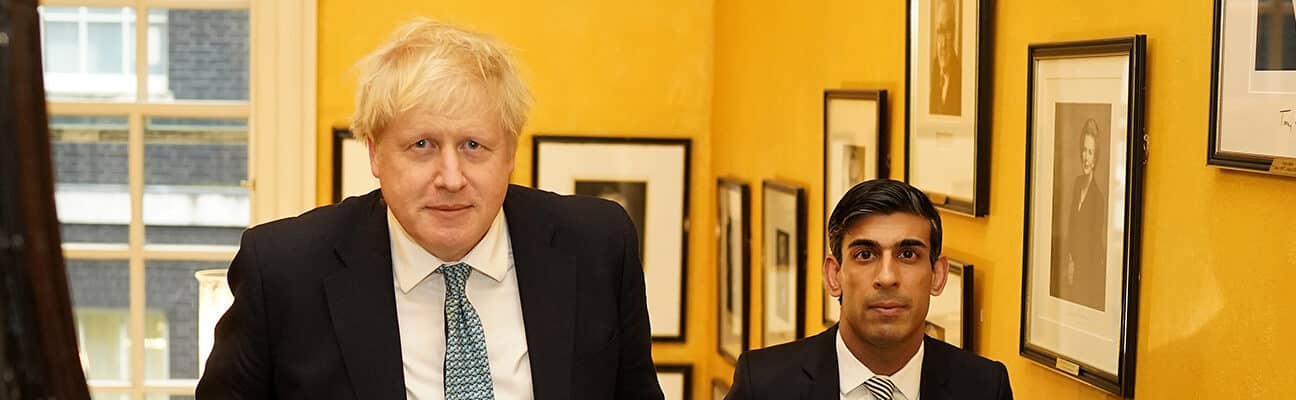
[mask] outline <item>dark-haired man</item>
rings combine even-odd
[[[880,179],[861,183],[847,191],[827,221],[830,252],[825,258],[823,269],[826,290],[842,302],[840,323],[818,335],[787,344],[748,352],[739,358],[728,399],[789,399],[970,400],[1013,399],[1005,366],[923,335],[930,297],[941,294],[948,272],[948,261],[941,254],[941,224],[939,215],[923,192],[902,182]]]

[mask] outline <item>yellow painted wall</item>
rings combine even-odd
[[[1149,38],[1147,121],[1151,155],[1146,186],[1142,295],[1139,309],[1137,399],[1226,398],[1271,399],[1296,398],[1296,348],[1289,333],[1296,329],[1296,295],[1290,294],[1296,272],[1296,180],[1206,167],[1205,156],[1210,88],[1212,1],[1101,0],[1078,2],[1023,0],[998,0],[995,46],[991,209],[989,217],[976,219],[945,213],[947,253],[977,265],[976,302],[982,313],[976,346],[984,354],[1007,364],[1018,399],[1104,399],[1102,393],[1033,364],[1018,355],[1024,176],[1027,45],[1031,43],[1103,38],[1145,33]],[[797,3],[773,0],[717,0],[713,170],[717,175],[743,178],[757,188],[762,178],[781,177],[809,186],[809,228],[822,236],[821,117],[820,92],[825,88],[853,86],[887,89],[891,97],[893,178],[903,178],[904,1],[831,1]],[[812,325],[820,314],[818,263],[812,263],[807,316]],[[712,376],[729,380],[731,366],[709,354]],[[811,235],[811,260],[822,260],[822,237]],[[752,331],[759,331],[760,319],[753,318]],[[759,210],[760,198],[755,196],[752,210]],[[760,226],[759,214],[753,216],[753,226]]]
[[[361,57],[379,45],[400,24],[418,16],[426,16],[494,35],[516,50],[525,79],[537,101],[519,144],[513,182],[530,185],[532,134],[548,134],[692,138],[691,219],[694,226],[708,226],[710,192],[710,110],[712,78],[713,3],[688,0],[640,2],[608,2],[593,0],[546,2],[518,0],[469,1],[343,1],[321,0],[319,4],[318,134],[319,144],[318,203],[331,202],[331,127],[346,126],[354,107],[355,76],[351,66]],[[691,362],[715,334],[703,313],[691,312],[686,323],[686,344],[657,345],[653,353],[658,363]],[[689,264],[704,265],[710,258],[706,232],[695,230],[689,240]],[[715,285],[702,268],[693,268],[687,278],[690,289]],[[695,382],[707,372],[702,365],[694,365]],[[691,302],[703,302],[702,292],[689,293]],[[710,386],[698,384],[695,394],[699,399]]]
[[[319,8],[319,160],[331,160],[329,128],[344,125],[352,109],[354,79],[348,68],[401,22],[420,14],[494,33],[516,49],[538,104],[520,142],[514,181],[526,185],[530,175],[530,136],[534,133],[684,137],[693,138],[688,335],[686,344],[658,345],[653,351],[658,362],[693,362],[695,398],[708,399],[711,379],[729,381],[733,367],[716,354],[714,245],[708,228],[714,222],[714,179],[719,176],[739,178],[753,187],[752,227],[760,227],[760,180],[777,177],[808,188],[809,257],[806,326],[819,328],[822,228],[821,90],[840,87],[888,89],[893,178],[903,177],[904,1],[830,1],[801,3],[772,0],[661,1],[657,2],[398,1],[376,6],[372,2],[323,0]],[[1032,364],[1017,354],[1019,321],[1025,146],[1026,46],[1031,43],[1149,34],[1148,129],[1151,155],[1146,186],[1143,279],[1138,339],[1137,399],[1221,398],[1296,399],[1296,349],[1285,333],[1296,331],[1296,298],[1288,287],[1296,278],[1296,211],[1296,180],[1221,170],[1204,165],[1209,104],[1211,2],[1097,0],[1085,2],[998,0],[995,47],[991,216],[977,219],[945,214],[947,253],[977,266],[978,350],[1007,364],[1018,399],[1105,399],[1102,393]],[[760,343],[760,290],[752,290],[752,343]],[[330,165],[320,163],[320,203],[328,200]],[[759,228],[753,229],[753,265],[761,265]],[[752,289],[760,287],[759,271],[753,271]]]

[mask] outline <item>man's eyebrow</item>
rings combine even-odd
[[[861,247],[877,248],[881,247],[878,242],[868,239],[857,239],[852,241],[846,246],[847,248],[852,247],[863,246]]]
[[[926,243],[918,239],[904,239],[899,242],[897,247],[909,247],[926,248],[928,247]]]

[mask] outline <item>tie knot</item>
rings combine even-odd
[[[471,270],[471,266],[463,262],[454,264],[445,264],[437,268],[436,272],[440,273],[445,277],[447,289],[455,291],[462,292],[466,284],[466,280]]]
[[[891,380],[886,377],[876,375],[863,382],[869,392],[878,400],[891,400],[898,389]]]

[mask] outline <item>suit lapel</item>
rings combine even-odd
[[[503,206],[508,225],[518,283],[531,368],[533,392],[537,400],[571,398],[575,304],[574,300],[576,271],[572,259],[557,248],[558,233],[549,214],[554,212],[540,208],[538,201],[526,198],[531,190],[511,185]]]
[[[925,400],[936,400],[953,399],[946,385],[950,372],[949,364],[951,347],[945,343],[925,336],[924,340],[925,344],[924,357],[922,362],[920,386],[920,397]]]
[[[405,389],[400,343],[395,304],[389,234],[386,219],[386,207],[379,193],[375,191],[364,197],[347,223],[355,227],[353,235],[339,238],[334,250],[346,267],[328,277],[324,282],[325,293],[338,343],[357,399],[403,398]]]
[[[807,341],[810,348],[806,353],[803,363],[803,370],[808,380],[804,387],[801,395],[801,399],[835,399],[839,397],[839,376],[836,352],[836,337],[837,327],[834,326]]]

